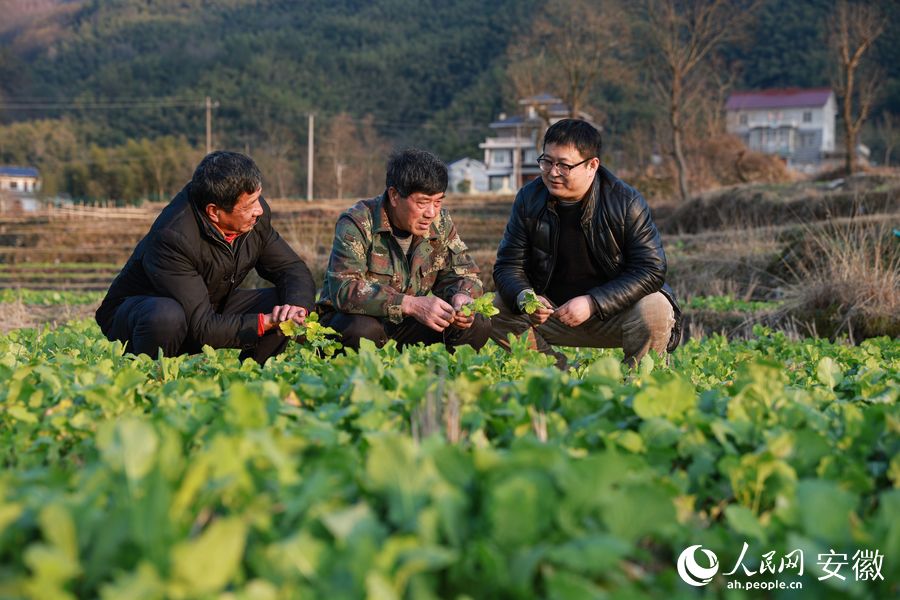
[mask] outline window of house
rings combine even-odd
[[[532,166],[536,163],[537,159],[537,152],[533,149],[527,149],[524,151],[523,164],[527,165]]]
[[[747,125],[748,123],[748,115],[746,114],[740,114],[739,119],[740,126],[741,125]]]
[[[506,183],[509,178],[502,176],[490,176],[489,186],[491,191],[499,191],[506,187]]]
[[[18,188],[18,181],[11,181],[10,184],[10,189],[14,190]]]
[[[802,119],[804,123],[808,123],[812,122],[812,112],[810,111],[804,111],[802,117]]]
[[[511,163],[511,152],[507,150],[496,150],[492,152],[492,163],[496,165],[506,165]]]

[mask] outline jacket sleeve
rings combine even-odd
[[[184,250],[189,247],[188,242],[179,232],[169,229],[159,231],[142,260],[143,267],[155,289],[161,296],[171,297],[180,303],[184,310],[190,335],[201,343],[217,348],[230,347],[246,348],[258,343],[257,314],[233,315],[217,314],[210,303],[208,287],[194,264]]]
[[[456,227],[447,215],[446,219],[450,229],[447,239],[447,249],[449,261],[437,274],[432,290],[435,295],[449,302],[455,294],[460,293],[476,298],[483,294],[483,285],[478,275],[479,270],[475,262],[469,254],[467,247],[458,234]]]
[[[643,197],[638,193],[629,199],[625,212],[623,258],[624,256],[624,268],[618,276],[606,283],[591,289],[589,293],[598,309],[597,316],[604,320],[635,304],[643,297],[660,290],[664,284],[667,268],[667,263],[659,233],[651,217],[650,209]]]
[[[528,255],[528,237],[524,219],[524,197],[521,190],[517,196],[512,208],[511,214],[502,239],[498,248],[496,260],[493,270],[493,276],[496,289],[508,308],[516,312],[520,312],[517,302],[517,297],[522,291],[533,287],[526,274],[525,266]]]
[[[303,307],[311,311],[315,301],[315,284],[310,271],[305,263],[271,225],[271,214],[267,209],[258,226],[260,234],[263,238],[261,250],[255,267],[260,276],[275,284],[283,303]]]
[[[400,315],[399,309],[403,296],[402,292],[393,287],[369,280],[366,276],[368,272],[368,249],[370,245],[363,232],[350,216],[342,215],[336,225],[335,235],[326,275],[327,294],[331,299],[336,310],[342,312],[382,317]]]

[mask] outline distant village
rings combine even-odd
[[[788,168],[802,173],[813,174],[840,166],[844,152],[836,148],[836,127],[837,103],[832,88],[799,89],[795,88],[732,93],[725,104],[727,132],[738,136],[750,150],[781,157]],[[457,192],[485,192],[512,193],[541,174],[537,166],[537,141],[548,126],[571,115],[569,108],[561,99],[548,94],[520,99],[521,114],[509,116],[502,114],[489,127],[497,133],[480,144],[484,152],[483,160],[465,157],[450,164],[450,188]],[[860,158],[866,159],[869,151],[861,145]],[[592,122],[591,114],[581,113],[579,117]]]
[[[831,88],[798,89],[793,88],[731,93],[725,104],[725,119],[727,132],[738,136],[749,150],[780,157],[788,168],[801,173],[812,174],[834,168],[843,160],[843,151],[836,146],[836,126],[837,106],[835,94]],[[540,174],[536,161],[538,154],[537,141],[548,126],[570,115],[570,109],[561,99],[550,94],[542,94],[518,100],[520,114],[510,115],[502,113],[489,126],[494,133],[478,145],[484,152],[482,159],[464,157],[449,164],[449,191],[459,193],[489,193],[510,194]],[[40,204],[41,179],[38,170],[30,166],[0,165],[0,211],[34,211]],[[868,159],[868,149],[861,145],[858,152],[863,160]],[[579,118],[593,122],[592,115],[581,112]]]

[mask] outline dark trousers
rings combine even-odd
[[[449,327],[443,332],[436,331],[410,317],[406,318],[399,324],[366,315],[332,312],[323,317],[323,323],[341,333],[343,346],[357,350],[361,340],[363,338],[371,340],[380,348],[390,339],[395,340],[400,347],[421,343],[428,345],[443,342],[451,353],[455,347],[468,344],[477,350],[484,346],[490,336],[491,320],[476,314],[474,323],[467,329]]]
[[[119,340],[126,345],[127,350],[135,354],[146,354],[155,358],[161,348],[165,357],[183,354],[193,354],[201,351],[203,344],[189,335],[187,319],[181,304],[169,297],[149,296],[134,296],[127,299],[116,309],[107,338],[111,340]],[[250,290],[238,289],[233,291],[221,314],[249,314],[268,313],[280,302],[276,288]],[[240,359],[252,358],[262,365],[269,357],[279,354],[286,346],[288,339],[276,328],[260,338],[256,345],[241,352]]]

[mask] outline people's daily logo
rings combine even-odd
[[[681,578],[687,583],[693,586],[701,587],[709,583],[718,571],[719,567],[718,559],[715,553],[707,549],[703,549],[700,544],[687,547],[680,555],[677,562],[677,570]],[[710,566],[706,567],[699,565],[696,558],[696,553],[699,548],[705,556]]]

